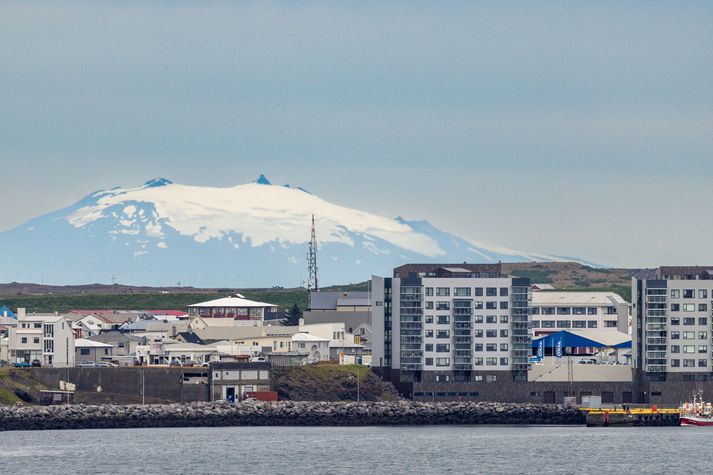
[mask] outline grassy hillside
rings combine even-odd
[[[24,369],[10,368],[0,368],[0,404],[9,405],[17,403],[26,403],[35,402],[39,395],[40,390],[48,388],[31,377],[30,371]]]
[[[366,366],[325,364],[319,365],[273,369],[273,389],[278,392],[280,399],[299,400],[315,400],[326,401],[357,400],[357,370],[359,375],[359,393],[360,399],[365,401],[392,400],[398,399],[395,389],[389,384],[384,382]]]

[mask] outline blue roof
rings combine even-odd
[[[554,348],[559,340],[562,340],[561,346],[564,347],[587,348],[585,347],[598,348],[610,347],[617,348],[632,348],[631,339],[614,345],[605,342],[599,341],[575,334],[566,330],[565,330],[551,334],[532,340],[532,348],[538,348],[540,341],[544,339],[544,346],[547,348]]]
[[[0,316],[5,316],[7,313],[7,317],[15,319],[17,319],[17,318],[16,314],[9,309],[6,305],[3,305],[0,309]]]

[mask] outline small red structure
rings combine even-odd
[[[275,391],[254,391],[250,392],[245,392],[245,398],[253,398],[260,401],[278,401],[278,393]]]

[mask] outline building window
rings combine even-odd
[[[606,328],[612,328],[617,327],[617,321],[605,321],[604,323]]]
[[[698,362],[698,367],[707,367],[707,359],[699,359]]]
[[[694,289],[687,289],[683,290],[683,298],[686,299],[690,299],[695,298],[695,293]]]
[[[80,355],[85,356],[91,355],[90,354],[90,349],[88,348],[81,348],[80,351]]]
[[[481,343],[476,343],[474,346],[474,351],[478,352],[482,352],[483,350],[483,344]]]
[[[508,308],[508,302],[506,301],[501,301],[499,306],[501,310],[507,310]]]
[[[671,317],[671,325],[680,325],[680,318],[678,317]]]
[[[494,324],[497,323],[497,317],[492,315],[488,315],[486,318],[486,323],[490,324]]]
[[[497,309],[497,302],[486,302],[486,309],[488,309],[492,310]]]
[[[497,336],[497,330],[493,330],[495,329],[491,330],[486,330],[486,338],[496,338]]]
[[[432,315],[426,315],[424,318],[425,323],[430,324],[432,324],[434,321],[434,319]]]
[[[474,304],[474,309],[476,310],[480,310],[484,308],[483,306],[483,302],[481,301],[475,301]]]
[[[475,330],[474,331],[474,338],[482,338],[483,336],[483,330],[481,329],[477,329]]]
[[[672,345],[670,349],[670,352],[673,353],[680,353],[680,346],[678,345]]]
[[[695,367],[695,359],[684,359],[683,362],[683,367]]]
[[[503,337],[508,337],[508,330],[506,329],[501,329],[500,332],[500,336]]]
[[[437,301],[436,304],[436,310],[450,310],[450,302],[448,301]]]
[[[707,353],[707,345],[699,345],[698,348],[698,353],[702,353],[703,354]]]
[[[553,307],[542,307],[541,311],[542,315],[555,315],[555,308]]]
[[[461,297],[467,297],[471,296],[471,288],[467,287],[458,287],[454,288],[454,296]]]
[[[475,357],[473,361],[475,366],[482,366],[483,364],[483,358],[481,357]],[[476,381],[478,381],[478,376],[476,376]],[[482,377],[481,378],[482,380]]]
[[[680,367],[680,360],[678,359],[672,359],[671,362],[671,367]]]
[[[426,287],[425,290],[425,295],[428,296],[433,296],[434,294],[434,289],[431,287]]]
[[[597,315],[597,308],[595,307],[588,307],[587,310],[587,314],[590,315]]]
[[[490,351],[492,352],[497,351],[497,344],[495,343],[490,343],[486,344],[486,351]]]
[[[698,320],[698,325],[707,325],[707,317],[699,317]]]
[[[671,292],[671,298],[676,299],[680,298],[680,290],[676,289],[672,289]]]
[[[486,360],[486,365],[489,366],[496,366],[497,364],[497,358],[495,357],[487,357]]]
[[[683,304],[683,311],[686,312],[694,312],[696,307],[695,304]]]
[[[698,311],[701,312],[706,312],[708,308],[707,304],[703,303],[702,304],[698,304]]]
[[[436,352],[439,353],[446,353],[450,352],[450,344],[436,344]]]
[[[440,375],[436,375],[436,381],[439,382],[448,382],[449,380],[449,375],[442,375],[438,374]]]
[[[559,320],[557,322],[557,328],[570,328],[571,324],[571,322],[567,320],[563,321]]]
[[[434,331],[432,329],[429,329],[425,330],[425,337],[428,338],[432,338],[434,335]]]
[[[508,344],[506,343],[501,343],[500,346],[500,351],[508,351]]]
[[[436,296],[450,296],[450,288],[446,287],[440,287],[436,288]]]
[[[597,328],[597,321],[588,321],[587,323],[587,327],[590,328]]]
[[[676,331],[672,331],[670,334],[670,338],[673,339],[680,339],[680,332]]]
[[[582,329],[586,327],[586,322],[584,321],[573,321],[573,328],[580,329]]]
[[[507,366],[508,364],[508,359],[507,357],[504,357],[500,358],[500,365],[503,366]]]
[[[501,297],[505,297],[509,295],[509,289],[506,287],[502,287],[504,288],[500,288],[500,295]]]
[[[446,315],[441,315],[437,316],[437,324],[450,324],[450,316]]]
[[[436,363],[436,366],[450,366],[450,358],[444,357],[442,358],[437,358],[435,359]]]
[[[27,337],[21,337],[21,342],[22,344],[26,344],[27,342]]]
[[[534,315],[539,315],[540,313],[540,308],[538,307],[535,307],[531,308],[531,314]]]
[[[705,289],[699,289],[698,292],[698,298],[700,299],[704,299],[708,298],[708,291]]]
[[[486,382],[495,382],[497,380],[497,376],[495,375],[486,375]]]
[[[40,341],[39,337],[34,337],[33,339],[33,343],[35,344],[39,344]]]
[[[571,314],[570,309],[569,307],[558,307],[557,310],[557,315],[569,315]]]
[[[503,324],[507,324],[508,322],[508,316],[506,315],[501,315],[500,318],[500,323]]]
[[[695,333],[696,332],[690,331],[684,331],[683,334],[683,338],[684,340],[688,340],[695,339],[696,338]]]
[[[486,296],[491,297],[496,297],[497,295],[497,288],[492,288],[488,287],[487,289],[486,287]]]
[[[585,315],[586,309],[585,307],[573,307],[572,310],[573,314],[576,315]]]
[[[698,335],[698,339],[701,340],[707,340],[707,331],[699,331]]]
[[[431,343],[427,343],[429,344],[425,344],[425,351],[428,352],[432,352],[433,350],[433,344]]]
[[[475,296],[483,296],[483,288],[477,287],[475,289]]]
[[[425,365],[428,366],[433,366],[433,358],[428,357],[430,358],[425,358]]]
[[[683,345],[683,353],[686,353],[690,354],[695,353],[695,346],[693,345]]]
[[[671,304],[671,311],[676,312],[680,311],[680,304],[676,304],[678,303],[674,304]]]
[[[542,323],[542,328],[554,328],[555,324],[555,321],[547,320],[543,320]]]
[[[436,338],[443,339],[450,338],[450,330],[437,330],[436,333]]]
[[[481,315],[475,315],[473,318],[474,323],[477,323],[482,324],[483,322],[483,316]]]
[[[434,302],[432,301],[425,301],[425,308],[429,310],[430,310],[434,308]]]

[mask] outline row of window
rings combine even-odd
[[[704,354],[708,352],[708,345],[698,345],[697,350],[695,345],[683,345],[682,347],[679,345],[672,345],[670,351],[672,353],[681,353],[681,348],[683,353],[696,353],[696,352]]]
[[[473,366],[497,366],[499,362],[499,366],[509,366],[509,359],[506,357],[496,358],[498,357],[489,357],[485,358],[479,357],[473,357]],[[436,358],[427,357],[425,360],[425,366],[434,366],[434,362],[436,367],[445,367],[450,366],[450,358]]]
[[[451,381],[451,375],[447,374],[438,374],[435,378],[437,382],[447,382]],[[497,379],[497,375],[485,375],[485,382],[495,382]],[[484,380],[483,375],[473,375],[473,382],[481,382]],[[479,394],[476,392],[474,393],[448,393],[448,395],[456,395],[456,394],[464,396],[468,395],[472,395],[476,396]],[[414,393],[415,396],[422,395],[433,395],[433,393],[419,393]],[[446,395],[446,393],[436,393],[436,395]]]
[[[529,322],[532,328],[598,328],[598,321],[580,321],[560,320],[556,321],[550,320],[544,320],[540,322],[536,321]],[[617,326],[617,321],[605,321],[603,325],[607,328],[612,328]]]
[[[703,340],[707,340],[707,331],[699,331],[696,339],[696,337],[696,331],[683,331],[685,332],[674,331],[670,332],[670,337],[672,340],[677,339],[681,339],[681,333],[684,340],[691,340],[695,339]]]
[[[490,302],[474,301],[471,308],[469,301],[467,306],[460,306],[457,308],[468,308],[466,309],[474,308],[475,310],[488,309],[496,309],[507,310],[509,307],[509,301],[496,301]],[[425,309],[430,310],[434,309],[442,311],[451,309],[451,301],[425,301]]]
[[[506,325],[509,321],[509,316],[505,315],[501,315],[498,320],[498,316],[490,315],[484,317],[483,315],[474,315],[472,319],[472,323],[483,323],[494,324],[499,322]],[[433,315],[424,315],[424,322],[427,324],[450,324],[451,320],[450,315],[439,315],[434,317]]]
[[[536,315],[590,315],[598,315],[598,307],[531,307],[531,314]],[[605,308],[605,313],[610,315],[617,314],[617,307],[610,306]]]
[[[485,344],[479,343],[474,344],[474,351],[479,352],[487,351],[490,352],[496,352],[498,351],[505,352],[509,351],[509,347],[508,343],[500,343],[499,345],[496,343],[489,343]],[[436,353],[449,353],[451,350],[451,344],[438,344],[426,343],[424,347],[425,352],[434,352],[434,347]]]
[[[670,293],[671,298],[676,299],[681,298],[682,295],[684,299],[690,299],[695,298],[696,293],[695,289],[685,289],[682,291],[678,289],[672,289]],[[708,298],[708,289],[698,289],[698,298],[703,299]],[[711,295],[713,295],[713,291],[711,291]]]
[[[456,287],[452,289],[449,287],[425,287],[424,290],[426,296],[439,296],[448,297],[452,295],[456,297],[470,297],[471,295],[493,297],[507,297],[509,294],[509,287],[502,287],[498,289],[497,287],[476,287],[473,289],[469,287]]]
[[[509,337],[509,329],[499,329],[501,330],[493,329],[484,330],[480,329],[475,329],[473,333],[473,338],[481,338],[484,336],[487,338],[494,338],[498,337],[498,333],[502,337]],[[451,335],[450,330],[439,330],[425,329],[424,334],[425,338],[450,339]]]
[[[696,325],[696,317],[683,317],[683,326],[689,326]],[[672,325],[676,325],[676,326],[681,324],[681,318],[677,317],[671,317],[670,321]],[[697,321],[697,325],[707,325],[707,317],[699,317]]]
[[[702,312],[707,312],[708,308],[708,305],[704,303],[701,303],[697,305],[692,303],[690,304],[684,304],[672,303],[670,306],[671,311],[674,312],[682,311],[687,312],[693,312],[697,311]]]
[[[683,359],[683,367],[696,367],[696,359]],[[677,359],[671,359],[670,362],[671,367],[681,367],[681,360]],[[700,367],[708,367],[708,359],[699,359],[697,366]]]

